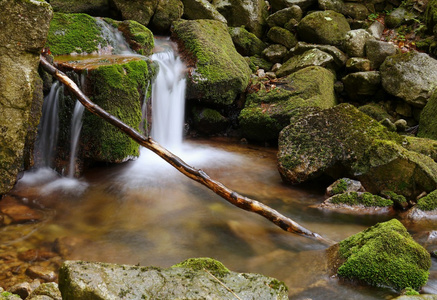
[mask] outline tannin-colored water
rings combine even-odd
[[[18,183],[15,193],[35,198],[47,209],[46,220],[38,224],[21,225],[21,233],[14,235],[0,234],[1,243],[14,243],[18,249],[37,247],[65,237],[82,241],[66,258],[148,266],[167,267],[191,257],[212,257],[222,262],[233,271],[260,273],[278,278],[288,285],[291,299],[390,299],[396,295],[393,291],[381,288],[358,287],[329,276],[326,271],[325,246],[310,239],[285,232],[258,215],[244,211],[229,204],[209,190],[179,173],[145,149],[139,159],[118,166],[95,168],[89,171],[80,180],[47,178],[47,183],[41,175],[28,174]],[[179,154],[185,161],[205,171],[212,177],[238,192],[269,205],[308,228],[328,238],[339,241],[378,222],[387,220],[384,216],[374,217],[349,216],[322,212],[310,206],[324,201],[323,186],[292,187],[283,184],[276,167],[276,150],[272,149],[240,144],[234,141],[222,139],[205,141],[193,141],[186,143]],[[435,278],[428,283],[431,289],[437,285]],[[435,260],[432,270],[437,270]]]

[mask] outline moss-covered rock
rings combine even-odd
[[[121,31],[132,49],[139,54],[147,56],[152,54],[154,46],[154,36],[152,32],[146,27],[135,21],[131,20],[125,20],[127,21],[119,22],[117,27],[119,31]]]
[[[182,17],[184,10],[184,6],[181,0],[159,0],[157,7],[153,16],[150,23],[150,27],[154,30],[155,33],[164,34],[170,34],[170,28],[173,22],[178,20]]]
[[[198,131],[204,134],[211,135],[219,133],[225,131],[229,124],[228,119],[222,115],[219,111],[209,108],[194,107],[192,111],[194,124],[194,128]]]
[[[437,141],[426,138],[421,138],[410,136],[406,136],[407,143],[404,143],[403,146],[407,149],[427,156],[431,158],[435,161],[437,162]]]
[[[436,210],[437,208],[437,189],[435,190],[424,197],[420,198],[418,202],[416,207],[421,210],[424,211],[429,211]]]
[[[249,94],[247,96],[245,107],[241,112],[239,118],[240,125],[244,136],[252,140],[261,141],[275,140],[282,129],[289,124],[290,117],[296,113],[297,109],[305,107],[313,107],[326,108],[334,106],[336,102],[334,91],[334,84],[335,76],[329,71],[321,67],[308,67],[281,79],[276,82],[277,87],[271,90],[267,90],[262,88],[257,92]]]
[[[290,55],[300,55],[308,51],[313,49],[317,49],[326,53],[327,53],[333,57],[335,66],[335,69],[339,69],[345,65],[348,58],[347,55],[340,50],[336,47],[331,45],[327,45],[313,44],[302,42],[298,42],[296,46],[290,51]]]
[[[399,194],[409,197],[419,194],[423,191],[431,191],[437,187],[437,164],[429,157],[407,150],[401,146],[405,141],[403,137],[389,131],[383,126],[354,107],[347,104],[341,104],[333,108],[293,119],[290,125],[281,132],[279,139],[278,165],[280,173],[287,182],[298,183],[326,174],[336,178],[343,176],[359,179],[367,191],[377,194],[383,190],[391,190]]]
[[[266,48],[266,44],[262,41],[256,36],[252,33],[248,32],[244,27],[232,27],[228,29],[234,43],[235,47],[240,54],[244,56],[248,56],[261,55],[262,51]]]
[[[173,32],[180,45],[182,50],[190,57],[189,61],[194,61],[194,64],[188,75],[187,86],[187,99],[198,99],[203,101],[220,105],[226,105],[230,104],[235,100],[237,96],[245,90],[248,84],[251,71],[248,64],[240,54],[236,51],[226,25],[218,21],[208,20],[183,20],[175,22]]]
[[[362,205],[366,207],[370,207],[375,206],[380,207],[393,206],[393,201],[389,199],[383,198],[377,195],[372,194],[367,192],[363,193],[353,192],[345,193],[336,195],[330,198],[330,202],[334,204],[344,204],[353,206],[358,205]]]
[[[262,38],[264,34],[264,28],[266,24],[265,20],[268,16],[267,3],[263,0],[214,0],[213,3],[217,10],[226,18],[228,26],[237,27],[244,26],[248,31],[254,33],[258,38]]]
[[[350,179],[348,178],[342,178],[337,180],[326,189],[326,193],[328,196],[332,196],[348,192],[365,192],[364,188],[363,187],[359,181]]]
[[[55,13],[50,25],[50,29],[45,47],[48,47],[53,55],[78,54],[91,54],[103,53],[110,54],[118,50],[114,40],[106,36],[104,27],[108,25],[104,21],[82,13],[76,14]],[[115,26],[121,25],[127,39],[133,42],[134,48],[141,49],[148,49],[153,48],[153,37],[146,40],[146,36],[152,36],[151,32],[146,28],[134,21],[115,22],[110,19],[105,19]],[[144,52],[151,52],[149,50]]]
[[[309,14],[302,19],[298,25],[297,29],[300,40],[311,43],[327,44],[337,46],[341,46],[345,38],[345,34],[350,31],[350,27],[346,19],[343,15],[333,11],[317,11]]]
[[[38,94],[37,88],[42,88],[38,84],[38,68],[40,52],[44,45],[49,28],[49,23],[52,16],[52,10],[49,4],[44,1],[11,0],[11,1],[0,1],[0,18],[2,25],[0,33],[0,90],[0,194],[5,194],[15,185],[17,173],[22,170],[24,150],[27,132],[35,132],[35,124],[29,123],[34,96]],[[41,92],[39,97],[35,97],[36,103],[42,103]],[[34,113],[38,114],[39,106]]]
[[[219,21],[227,24],[227,21],[224,16],[219,13],[214,5],[213,5],[207,0],[183,0],[184,8],[184,17],[191,20],[204,19],[209,19]]]
[[[412,51],[414,52],[399,54],[388,57],[380,67],[382,85],[387,92],[395,96],[403,99],[408,103],[417,107],[424,107],[428,101],[437,85],[437,61],[426,54]]]
[[[190,259],[166,269],[161,268],[86,262],[82,261],[66,261],[60,269],[59,284],[63,299],[67,300],[80,299],[193,299],[228,299],[233,296],[229,290],[242,298],[259,299],[283,300],[288,299],[288,290],[284,283],[276,279],[257,274],[231,272],[222,264],[214,259],[206,258]]]
[[[284,46],[288,49],[292,48],[293,47],[297,44],[297,40],[293,33],[292,33],[286,29],[276,26],[271,28],[270,29],[267,34],[267,36],[273,43],[280,44]]]
[[[379,71],[370,71],[366,72],[359,72],[351,73],[342,78],[342,81],[344,85],[344,89],[347,94],[351,100],[358,101],[362,101],[371,98],[382,88],[381,83],[381,77]]]
[[[280,44],[273,44],[264,49],[262,54],[269,62],[274,63],[281,63],[285,57],[287,53],[287,48],[284,46]]]
[[[429,100],[426,105],[423,109],[420,115],[419,128],[418,133],[418,137],[427,138],[437,140],[437,117],[436,119],[437,111],[437,90],[434,90]]]
[[[292,19],[296,20],[297,22],[301,20],[303,15],[302,9],[299,6],[295,5],[290,6],[292,7],[285,8],[272,14],[267,17],[266,21],[269,27],[276,27],[274,26],[284,27],[286,23],[287,23]]]
[[[399,291],[406,288],[420,289],[427,282],[431,263],[430,255],[425,249],[413,240],[403,225],[395,219],[386,222],[377,224],[340,242],[339,245],[339,255],[344,261],[337,271],[338,275],[342,277],[363,282],[375,286],[384,286],[393,288]]]
[[[151,79],[152,75],[148,63],[142,60],[136,60],[127,63],[101,66],[89,72],[87,77],[88,85],[93,87],[92,93],[90,99],[109,113],[115,116],[131,127],[138,129],[141,121],[141,106],[140,102],[144,95],[146,83]],[[139,155],[139,146],[124,134],[102,119],[87,112],[85,112],[81,137],[82,148],[81,151],[81,156],[93,161],[116,162],[121,162]]]
[[[112,3],[121,14],[123,20],[134,20],[145,26],[147,26],[152,18],[158,6],[158,0],[111,0]]]
[[[362,112],[366,114],[379,122],[385,119],[389,119],[390,121],[394,121],[394,118],[390,115],[382,104],[378,103],[371,102],[359,107],[358,109]]]
[[[294,56],[288,60],[280,67],[276,73],[277,77],[281,77],[286,76],[300,69],[312,66],[318,66],[330,69],[334,68],[334,59],[331,55],[316,48],[309,50],[300,55]]]

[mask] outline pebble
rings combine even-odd
[[[45,267],[39,266],[31,266],[26,270],[26,274],[30,277],[34,279],[38,279],[36,278],[42,279],[48,282],[56,281],[57,277],[57,276],[55,272]]]

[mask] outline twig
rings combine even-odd
[[[203,270],[207,273],[212,277],[220,284],[236,297],[237,299],[242,300],[237,294],[228,287],[220,280],[206,269],[204,268]]]

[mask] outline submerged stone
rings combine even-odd
[[[219,105],[229,105],[235,100],[237,96],[245,90],[248,84],[251,71],[248,64],[240,54],[236,50],[226,25],[220,22],[211,20],[183,20],[175,22],[173,32],[189,61],[194,62],[189,72],[187,82],[187,99],[195,99]]]
[[[284,299],[288,299],[288,290],[285,284],[276,279],[257,274],[243,273],[237,273],[230,271],[219,262],[208,258],[198,258],[185,261],[168,269],[164,269],[153,267],[146,267],[77,261],[66,261],[60,269],[59,287],[64,300],[81,299],[232,299],[237,295],[242,299]]]
[[[398,291],[408,288],[418,290],[427,283],[431,261],[429,253],[412,239],[404,226],[397,219],[393,219],[387,222],[377,224],[340,242],[338,252],[339,259],[343,262],[337,271],[339,276],[376,286],[380,286],[391,287]]]

